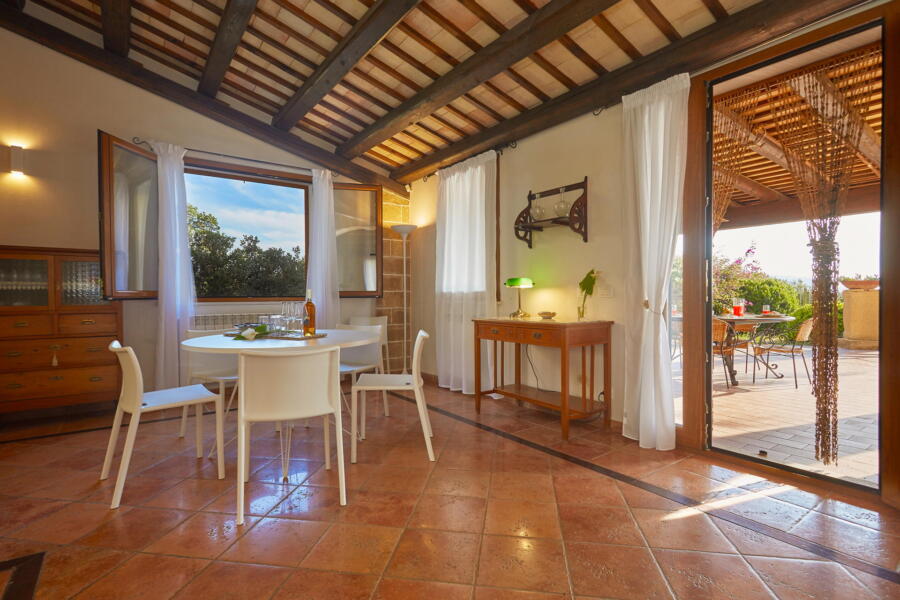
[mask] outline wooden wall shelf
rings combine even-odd
[[[542,231],[547,227],[562,226],[568,227],[577,234],[581,236],[584,242],[587,242],[588,229],[587,198],[587,176],[583,181],[556,188],[552,188],[538,193],[529,192],[527,206],[518,215],[514,224],[516,238],[526,243],[529,248],[533,248],[533,232]],[[535,201],[541,198],[548,197],[575,190],[582,190],[580,196],[574,200],[570,207],[568,215],[536,219],[533,215],[533,206]]]

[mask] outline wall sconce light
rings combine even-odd
[[[14,175],[25,175],[25,163],[24,148],[20,146],[13,146],[9,146],[9,172]]]

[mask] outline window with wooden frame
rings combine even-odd
[[[302,299],[306,288],[308,221],[311,177],[295,173],[186,157],[185,164],[189,235],[198,301],[265,301]],[[154,298],[157,293],[157,222],[156,161],[153,153],[100,131],[101,236],[105,294],[112,298]],[[382,292],[381,265],[382,261],[381,186],[338,183],[334,185],[340,291],[342,297],[379,297]]]

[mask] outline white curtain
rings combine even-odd
[[[492,316],[496,309],[491,297],[494,278],[493,260],[487,249],[493,248],[494,230],[493,223],[496,176],[496,152],[490,151],[438,172],[439,192],[436,220],[436,345],[439,386],[468,394],[474,393],[474,341],[473,318]],[[482,389],[491,389],[490,375],[487,365],[487,352],[482,352]]]
[[[307,287],[311,290],[316,307],[316,329],[334,328],[340,321],[339,281],[332,173],[328,170],[312,169],[313,175],[311,198],[308,208],[310,222],[309,231],[309,257],[307,257]]]
[[[624,139],[626,192],[625,199],[626,237],[631,243],[627,257],[629,270],[632,274],[626,285],[626,301],[629,312],[626,352],[625,410],[623,432],[625,436],[639,441],[641,447],[668,450],[675,448],[675,429],[668,330],[665,315],[671,269],[675,254],[686,161],[689,78],[688,74],[680,74],[623,98]]]
[[[129,183],[127,175],[120,171],[116,171],[114,179],[114,210],[115,222],[114,226],[115,270],[115,290],[121,290],[134,289],[129,287],[129,255],[130,223],[131,219],[130,212],[131,205]]]
[[[183,147],[167,143],[150,142],[157,156],[158,188],[159,275],[158,288],[158,327],[155,382],[157,390],[180,385],[180,344],[194,314],[196,297],[187,227],[187,205],[183,158],[186,151]]]

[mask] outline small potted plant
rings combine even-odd
[[[880,283],[880,279],[878,275],[863,275],[858,273],[850,277],[841,277],[840,280],[843,285],[848,289],[853,290],[873,290],[879,287]]]
[[[588,296],[592,296],[596,285],[597,277],[599,275],[599,271],[591,268],[579,283],[579,288],[581,295],[581,304],[577,308],[578,321],[584,320],[585,316],[586,301]]]

